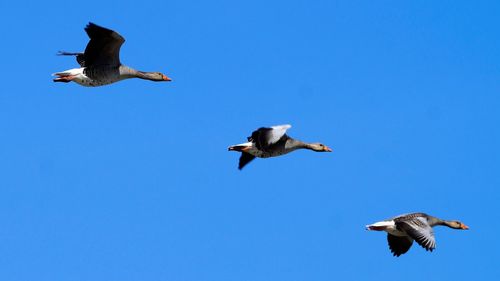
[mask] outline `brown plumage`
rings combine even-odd
[[[76,56],[76,60],[81,67],[60,72],[54,74],[56,77],[53,82],[69,82],[73,81],[84,86],[100,86],[131,78],[139,78],[154,81],[171,81],[171,79],[159,72],[144,72],[136,70],[121,64],[120,59],[120,49],[125,40],[121,35],[114,31],[97,25],[90,23],[84,28],[90,39],[85,49],[84,53],[79,53],[59,52],[59,55],[71,55]]]
[[[292,138],[285,134],[286,132],[292,125],[277,125],[279,126],[266,127],[262,127],[253,132],[250,137],[247,138],[248,142],[236,145],[233,145],[228,148],[229,151],[234,151],[241,152],[238,168],[240,170],[251,161],[257,157],[262,158],[277,157],[289,153],[298,149],[307,149],[319,152],[331,152],[332,150],[328,147],[320,143],[306,143]]]
[[[464,230],[469,229],[466,225],[459,221],[454,221],[444,220],[422,213],[413,213],[402,215],[390,219],[365,226],[367,230],[384,231],[388,233],[387,238],[390,249],[394,256],[399,256],[407,252],[410,248],[413,242],[416,241],[421,246],[428,251],[433,251],[436,246],[433,227],[439,225],[443,225],[455,229],[460,229]]]

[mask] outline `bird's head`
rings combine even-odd
[[[319,143],[312,143],[307,146],[312,150],[318,152],[332,152],[332,149],[331,149],[327,146],[323,144]]]
[[[470,228],[467,226],[463,223],[459,221],[449,221],[446,225],[452,228],[457,229],[467,230]]]
[[[159,72],[157,72],[157,73],[159,80],[157,81],[165,81],[169,82],[173,80],[172,79],[163,74]]]

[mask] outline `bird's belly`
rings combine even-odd
[[[258,148],[253,147],[249,148],[251,149],[245,150],[245,152],[250,154],[256,157],[261,158],[265,158],[269,157],[265,152],[257,149]]]
[[[246,152],[256,157],[261,158],[267,158],[280,156],[287,153],[289,152],[285,150],[281,150],[265,151],[260,150],[254,147],[253,147],[247,151]]]
[[[92,79],[88,77],[76,77],[73,81],[83,86],[90,87],[94,87],[106,85],[116,82],[118,80],[112,79]]]
[[[82,74],[76,76],[73,80],[77,83],[83,86],[92,87],[107,85],[121,80],[119,73],[116,68],[112,67],[111,68],[107,67],[98,67],[90,68],[88,67],[84,69]]]

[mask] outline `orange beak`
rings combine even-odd
[[[163,80],[166,81],[172,81],[170,78],[165,75],[163,75]]]
[[[461,224],[461,229],[466,230],[468,230],[470,228],[464,224]]]
[[[326,152],[331,152],[334,151],[330,148],[326,146],[324,148],[325,153]]]

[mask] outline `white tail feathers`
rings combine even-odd
[[[394,221],[390,220],[392,221],[385,221],[377,222],[373,224],[369,225],[366,225],[366,229],[369,230],[383,230],[388,227],[391,227],[395,225]]]
[[[247,142],[245,143],[233,145],[228,148],[229,151],[243,151],[241,150],[249,147],[252,147],[252,142]]]
[[[74,75],[83,74],[83,68],[73,68],[75,69],[71,69],[60,72],[53,73],[52,76],[57,76],[61,77],[70,76]]]

